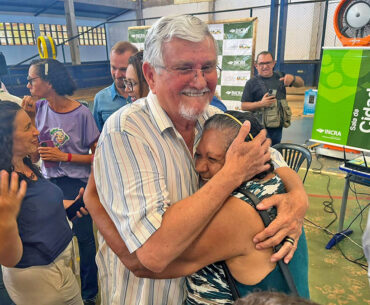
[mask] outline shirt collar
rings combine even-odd
[[[130,97],[125,98],[121,95],[120,94],[117,90],[115,86],[115,85],[114,81],[110,88],[110,91],[112,100],[113,100],[117,97],[128,101],[130,102],[131,101]]]

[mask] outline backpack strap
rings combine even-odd
[[[248,198],[249,198],[253,206],[259,214],[266,228],[271,222],[270,216],[266,210],[259,210],[256,208],[257,204],[261,201],[257,196],[250,192],[240,187],[235,190],[241,193]],[[295,296],[299,296],[298,292],[291,273],[287,264],[282,260],[280,260],[277,262],[291,292],[291,295]],[[222,261],[221,265],[225,273],[226,279],[231,290],[232,294],[234,300],[240,298],[240,294],[237,288],[235,280],[232,276],[230,271],[225,261]],[[283,242],[273,248],[275,253],[279,251],[283,244]]]

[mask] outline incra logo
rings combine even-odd
[[[318,128],[320,129],[316,129],[316,131],[322,134],[322,133],[331,135],[336,136],[341,136],[341,132],[336,130],[332,130],[324,129]]]

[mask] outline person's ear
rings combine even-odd
[[[157,75],[158,75],[154,68],[150,63],[146,62],[144,62],[142,68],[144,76],[146,80],[151,91],[155,94],[156,94],[156,85]]]

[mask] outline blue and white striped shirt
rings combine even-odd
[[[94,167],[96,183],[101,201],[107,212],[113,221],[130,252],[133,252],[144,244],[147,239],[160,227],[163,214],[170,205],[193,194],[198,188],[198,176],[195,170],[193,157],[187,148],[185,141],[175,128],[171,120],[159,104],[156,96],[150,92],[148,97],[126,106],[114,113],[106,122],[97,146],[94,161]],[[117,304],[171,304],[176,305],[181,304],[184,298],[184,279],[159,280],[143,279],[137,278],[124,266],[99,234],[99,247],[97,258],[102,295],[102,304],[106,305]],[[210,106],[206,112],[198,120],[196,126],[194,147],[198,144],[205,120],[214,114],[220,112],[217,108]]]

